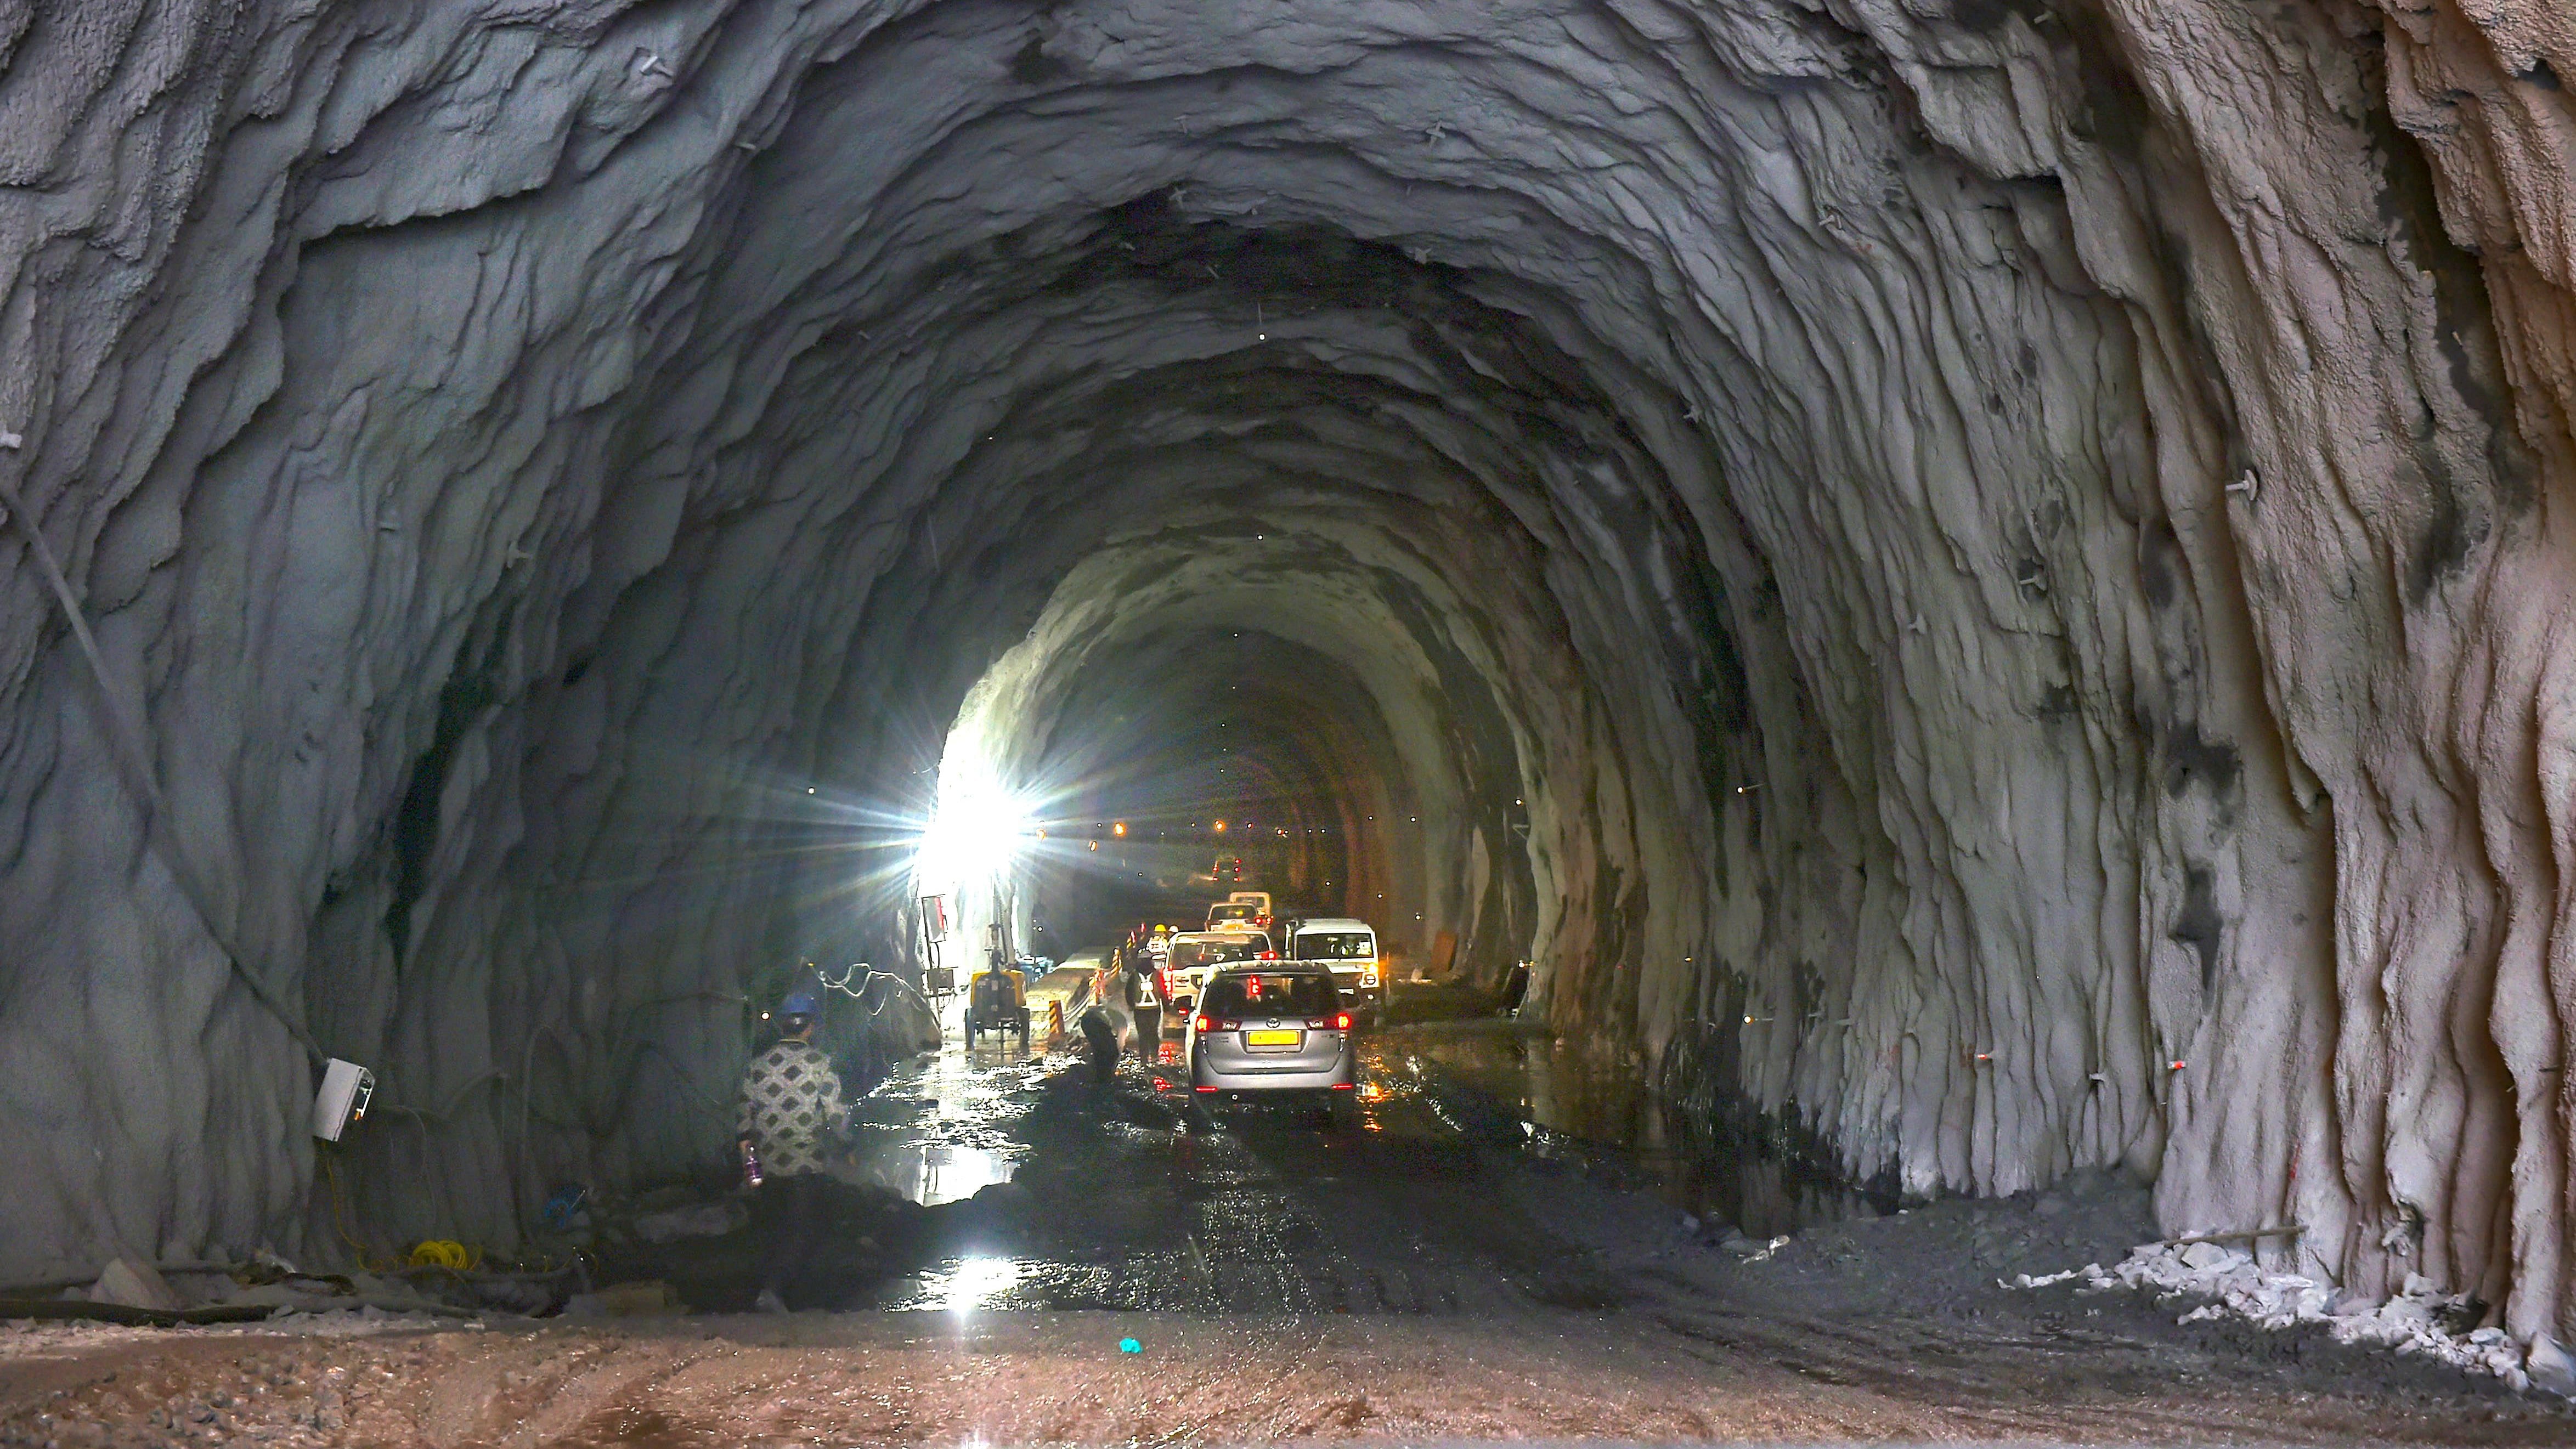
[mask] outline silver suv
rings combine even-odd
[[[1191,1087],[1199,1099],[1305,1100],[1340,1113],[1357,1089],[1352,1020],[1330,971],[1321,965],[1249,963],[1227,968],[1210,977],[1200,994],[1185,1045]]]

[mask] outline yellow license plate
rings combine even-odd
[[[1246,1044],[1250,1046],[1295,1046],[1301,1042],[1303,1033],[1296,1030],[1250,1030],[1245,1033]]]

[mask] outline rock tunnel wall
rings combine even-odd
[[[1451,702],[1485,698],[1512,746],[1424,776],[1457,810],[1388,850],[1424,861],[1419,913],[1479,913],[1457,842],[1525,837],[1540,998],[1558,1026],[1813,1129],[1851,1170],[1923,1191],[2007,1192],[2113,1160],[2152,1170],[2172,1228],[2307,1227],[2280,1255],[2371,1290],[2410,1270],[2481,1294],[2523,1335],[2569,1318],[2570,698],[2564,501],[2570,462],[2569,26],[2555,7],[2174,2],[1277,5],[596,3],[0,8],[0,427],[25,436],[0,462],[98,634],[102,693],[18,527],[0,539],[1,1122],[0,1276],[265,1240],[323,1249],[335,1175],[367,1233],[507,1239],[555,1180],[622,1181],[706,1160],[752,995],[785,960],[879,945],[846,902],[891,848],[861,824],[916,808],[958,705],[997,659],[1083,637],[1085,568],[1260,516],[1341,559],[1321,594],[1254,550],[1218,615],[1285,630],[1355,669],[1406,749],[1467,728]],[[387,1079],[383,1125],[320,1171],[303,1129],[305,1053],[244,982]],[[102,722],[131,713],[154,786],[123,780]]]

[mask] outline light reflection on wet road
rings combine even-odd
[[[1023,1058],[1015,1045],[948,1051],[871,1096],[856,1174],[942,1210],[936,1256],[871,1293],[864,1306],[922,1310],[1102,1309],[1229,1313],[1458,1312],[1520,1303],[1604,1307],[1617,1295],[1514,1205],[1518,1177],[1489,1154],[1519,1154],[1527,1141],[1483,1099],[1462,1100],[1425,1058],[1418,1034],[1400,1030],[1363,1037],[1364,1084],[1351,1127],[1330,1131],[1309,1110],[1241,1108],[1211,1114],[1189,1096],[1173,1062],[1150,1068],[1130,1057],[1113,1085],[1092,1084],[1070,1056]]]
[[[1026,1057],[1013,1042],[966,1049],[953,1046],[918,1065],[902,1069],[855,1107],[852,1158],[834,1172],[846,1181],[881,1187],[913,1202],[929,1207],[970,1198],[988,1185],[1009,1181],[1026,1148],[1011,1133],[1011,1122],[1029,1108],[1047,1072],[1042,1058]]]

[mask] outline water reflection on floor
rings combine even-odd
[[[853,1109],[853,1157],[834,1174],[850,1182],[877,1185],[924,1206],[964,1200],[990,1184],[1009,1181],[1026,1150],[1008,1127],[1035,1099],[1043,1076],[1042,1055],[1022,1051],[1014,1041],[984,1043],[971,1050],[957,1045],[900,1069]]]
[[[963,1312],[1003,1306],[1011,1292],[1027,1274],[1027,1265],[1008,1257],[977,1256],[954,1260],[904,1285],[911,1291],[892,1295],[891,1306],[900,1309]]]
[[[1372,1150],[1312,1133],[1237,1121],[1206,1143],[1172,1116],[1159,1127],[1127,1108],[1105,1125],[1081,1113],[1048,1127],[1036,1116],[1049,1072],[1073,1070],[1073,1062],[988,1039],[970,1050],[958,1044],[902,1069],[857,1107],[857,1153],[840,1175],[880,1186],[925,1207],[964,1202],[1020,1174],[1036,1143],[1052,1143],[1049,1173],[1066,1171],[1064,1134],[1075,1126],[1086,1151],[1074,1170],[1109,1174],[1081,1191],[1084,1229],[1056,1223],[1066,1242],[979,1231],[913,1274],[883,1282],[869,1298],[875,1307],[968,1313],[1019,1308],[1158,1306],[1207,1272],[1187,1225],[1221,1224],[1235,1249],[1276,1225],[1276,1204],[1348,1170],[1381,1171]],[[1759,1239],[1889,1209],[1842,1184],[1765,1155],[1719,1150],[1713,1134],[1649,1092],[1634,1065],[1600,1060],[1508,1021],[1479,1020],[1391,1027],[1361,1032],[1363,1076],[1354,1116],[1360,1143],[1407,1138],[1433,1154],[1464,1139],[1660,1196],[1677,1207]],[[1173,1038],[1156,1066],[1127,1065],[1123,1079],[1149,1103],[1190,1104]],[[1088,1235],[1125,1243],[1117,1262],[1092,1261]],[[1163,1221],[1179,1237],[1163,1244],[1141,1223]],[[1148,1210],[1126,1198],[1182,1193]],[[1409,1189],[1393,1180],[1372,1187],[1397,1194]],[[1104,1125],[1112,1141],[1092,1149]]]
[[[964,1199],[990,1184],[1010,1181],[1018,1153],[948,1144],[898,1140],[876,1145],[863,1142],[850,1168],[838,1175],[848,1181],[878,1186],[926,1207]]]
[[[1488,1112],[1516,1119],[1526,1152],[1590,1167],[1613,1164],[1631,1168],[1671,1204],[1760,1238],[1797,1231],[1822,1222],[1881,1215],[1895,1206],[1800,1166],[1771,1157],[1719,1150],[1708,1130],[1650,1091],[1634,1064],[1601,1062],[1558,1040],[1522,1029],[1514,1022],[1491,1021],[1390,1028],[1365,1038],[1366,1057],[1376,1087],[1390,1093],[1436,1090],[1461,1094]]]

